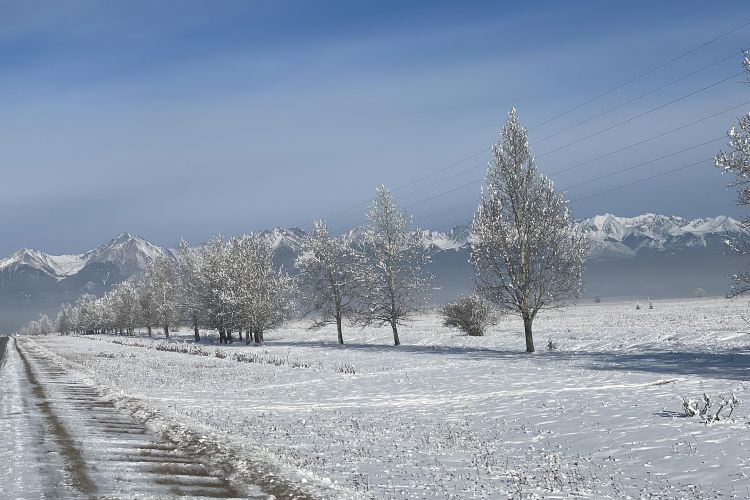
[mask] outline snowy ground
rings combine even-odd
[[[36,337],[33,343],[59,363],[153,409],[159,414],[235,448],[250,457],[264,457],[288,480],[326,496],[453,498],[528,496],[642,497],[677,498],[750,497],[750,326],[741,318],[747,304],[717,299],[654,303],[654,309],[635,310],[634,304],[587,304],[541,315],[535,323],[537,354],[524,354],[520,321],[510,316],[482,338],[468,337],[442,326],[436,315],[424,315],[401,330],[402,347],[393,348],[390,329],[345,330],[346,346],[337,346],[333,329],[311,332],[300,322],[266,334],[268,345],[260,348],[237,343],[227,346],[203,342],[201,348],[208,356],[163,351],[164,339],[109,337]],[[697,418],[682,417],[682,397],[700,398],[705,391],[717,406],[720,394],[735,393],[743,402],[731,419],[706,425]],[[191,333],[184,330],[168,343],[186,347]],[[548,338],[559,346],[556,352],[545,351]],[[250,356],[254,362],[238,362],[235,355]]]

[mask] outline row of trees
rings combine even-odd
[[[22,328],[19,333],[23,335],[45,335],[55,331],[55,326],[47,314],[40,314],[38,319],[31,321]]]
[[[73,305],[64,305],[58,316],[59,331],[132,333],[137,326],[162,327],[166,336],[175,324],[191,324],[198,342],[201,328],[217,329],[221,342],[231,342],[235,331],[248,342],[264,343],[264,332],[280,325],[299,308],[315,315],[312,327],[336,324],[339,343],[344,343],[343,324],[391,326],[395,346],[400,344],[399,326],[426,305],[433,277],[424,268],[429,259],[420,240],[421,232],[410,229],[411,218],[399,208],[389,191],[382,186],[367,213],[368,224],[360,231],[333,236],[323,221],[314,222],[314,230],[303,238],[303,251],[295,263],[298,273],[294,278],[273,263],[274,251],[268,236],[258,232],[229,239],[218,236],[196,248],[183,241],[175,257],[165,255],[154,260],[140,282],[124,282],[99,299],[85,294]],[[527,351],[534,352],[532,322],[541,309],[563,306],[582,292],[582,277],[587,245],[583,234],[575,230],[563,195],[556,193],[552,182],[539,172],[530,151],[527,134],[513,108],[493,150],[482,198],[471,225],[471,261],[475,269],[476,298],[459,304],[453,312],[481,312],[487,319],[495,316],[484,310],[491,305],[494,312],[514,312],[523,319]],[[481,319],[481,331],[488,321]],[[460,320],[452,324],[463,328]]]
[[[322,220],[315,222],[313,232],[303,239],[304,250],[295,264],[299,272],[294,278],[273,263],[274,250],[267,235],[256,233],[228,239],[218,236],[196,248],[183,241],[175,257],[161,256],[154,260],[140,282],[122,282],[101,298],[83,294],[74,305],[64,304],[58,315],[58,328],[62,333],[76,332],[132,334],[137,326],[147,327],[150,336],[154,326],[162,327],[167,338],[172,325],[189,322],[194,330],[195,340],[200,341],[200,328],[217,329],[221,342],[231,342],[236,331],[241,341],[244,330],[247,342],[264,343],[264,331],[278,326],[293,315],[300,304],[306,312],[316,314],[313,328],[336,323],[339,343],[343,343],[343,325],[345,320],[362,325],[389,324],[392,328],[395,346],[399,344],[398,328],[405,319],[424,305],[431,278],[420,263],[426,260],[418,235],[409,230],[409,217],[399,210],[387,189],[381,188],[368,214],[371,225],[356,239],[350,234],[333,237]]]

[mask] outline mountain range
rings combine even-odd
[[[690,296],[698,286],[713,296],[723,294],[727,285],[727,276],[742,267],[742,260],[726,253],[726,240],[750,241],[750,231],[734,218],[723,216],[688,220],[677,216],[645,214],[634,217],[621,217],[605,214],[575,222],[590,238],[590,252],[586,275],[587,294],[605,297],[671,297]],[[0,331],[15,329],[41,312],[53,313],[64,301],[73,301],[83,293],[103,294],[120,281],[139,277],[157,255],[171,255],[170,250],[157,246],[138,236],[124,233],[92,250],[79,254],[54,256],[35,249],[23,249],[0,261]],[[468,260],[471,235],[468,226],[459,226],[447,232],[420,230],[422,243],[432,256],[430,270],[435,275],[439,289],[432,297],[435,302],[444,302],[471,289],[472,270]],[[303,230],[295,229],[276,229],[265,232],[275,250],[277,263],[290,270],[302,246]]]

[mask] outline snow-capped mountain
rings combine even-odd
[[[594,259],[633,257],[639,254],[665,252],[680,252],[694,248],[723,247],[726,240],[746,239],[750,237],[750,231],[733,218],[725,216],[687,220],[677,216],[668,216],[650,213],[634,217],[618,217],[611,214],[600,215],[579,221],[578,225],[588,234],[591,242],[590,256]]]
[[[111,267],[113,271],[127,278],[144,271],[147,267],[149,262],[157,256],[167,252],[163,249],[138,236],[122,233],[111,241],[85,253],[74,255],[64,255],[58,256],[47,254],[38,250],[24,248],[7,258],[0,260],[0,272],[7,276],[19,271],[28,270],[34,270],[58,281],[74,276],[94,266],[103,267]]]
[[[628,217],[605,214],[581,220],[575,223],[588,234],[591,244],[590,257],[586,273],[587,291],[604,296],[641,295],[653,297],[690,295],[696,287],[704,288],[708,293],[721,294],[726,288],[726,276],[742,267],[742,263],[726,252],[725,240],[750,241],[750,232],[736,220],[726,216],[688,220],[680,217],[651,214]],[[62,302],[75,300],[82,293],[102,294],[119,282],[139,276],[156,256],[172,253],[136,235],[124,233],[95,249],[76,255],[50,255],[35,249],[22,249],[0,261],[0,330],[16,328],[41,312],[54,312]],[[443,302],[471,289],[473,272],[469,262],[470,227],[463,225],[446,232],[421,230],[418,236],[426,250],[432,255],[430,270],[436,277],[440,289],[433,298],[437,302]],[[296,228],[286,229],[277,228],[264,232],[275,250],[275,262],[294,274],[294,261],[301,252],[305,232]],[[347,235],[355,241],[365,235],[362,229],[354,229]]]
[[[103,294],[116,284],[138,276],[145,271],[150,261],[158,255],[168,252],[138,236],[124,233],[92,250],[80,254],[68,255],[51,255],[35,249],[23,249],[0,261],[0,330],[14,328],[40,312],[54,312],[62,302],[74,300],[83,293]]]
[[[158,256],[168,254],[166,250],[149,242],[141,237],[127,233],[123,233],[109,242],[81,255],[82,260],[85,261],[85,266],[97,265],[104,266],[112,265],[123,276],[130,277],[146,270],[150,262]]]
[[[46,254],[37,250],[25,248],[4,259],[0,260],[0,271],[8,269],[10,270],[25,267],[36,270],[52,278],[59,280],[76,273],[85,265],[85,261],[81,255],[69,255],[55,256]]]

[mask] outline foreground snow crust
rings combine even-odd
[[[722,299],[655,302],[653,311],[630,303],[586,304],[540,315],[535,324],[536,354],[523,353],[522,325],[515,317],[506,317],[484,337],[469,337],[442,326],[437,314],[425,314],[401,329],[401,347],[392,347],[390,328],[346,329],[347,346],[337,346],[335,330],[308,331],[303,320],[266,334],[267,346],[218,345],[212,334],[198,346],[199,355],[158,350],[193,345],[191,331],[184,329],[169,340],[110,336],[37,338],[36,343],[99,382],[199,432],[206,432],[252,456],[266,456],[288,466],[286,473],[301,484],[332,486],[322,495],[423,498],[548,497],[577,495],[590,498],[651,496],[661,498],[750,497],[750,328],[742,318],[746,304]],[[743,403],[730,418],[710,424],[682,416],[682,398],[699,399],[705,391],[717,404],[720,394],[734,393]],[[545,351],[548,339],[557,344],[557,351]],[[251,357],[254,362],[237,362],[236,357]]]

